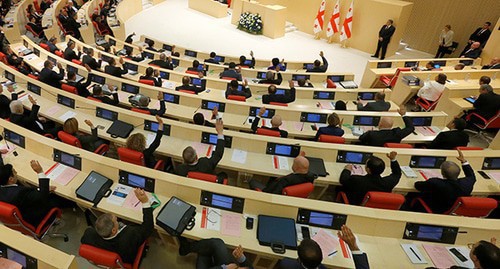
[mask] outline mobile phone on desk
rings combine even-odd
[[[253,229],[254,220],[255,219],[251,217],[247,217],[246,220],[246,229],[251,230]]]
[[[479,174],[485,179],[492,179],[483,171],[478,171]]]
[[[310,232],[309,227],[305,226],[301,226],[301,230],[303,238],[304,239],[310,239]]]

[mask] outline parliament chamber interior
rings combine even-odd
[[[500,238],[500,83],[500,7],[496,0],[467,1],[441,0],[81,0],[3,0],[0,62],[0,269],[155,268],[294,268],[500,268],[500,250],[495,239]]]

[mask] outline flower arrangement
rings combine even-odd
[[[246,12],[241,15],[238,26],[237,28],[252,34],[262,34],[263,30],[263,25],[261,17],[259,14],[254,14],[247,12]]]

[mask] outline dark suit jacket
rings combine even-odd
[[[389,43],[391,38],[394,33],[396,28],[392,25],[387,29],[386,30],[386,25],[383,25],[379,31],[379,37],[381,37],[384,39],[380,42],[387,43]]]
[[[64,79],[64,75],[65,75],[64,69],[60,69],[58,73],[50,69],[44,67],[41,71],[39,75],[39,80],[49,85],[57,88],[61,88],[61,80]]]
[[[161,78],[150,77],[144,76],[140,76],[139,80],[152,80],[155,86],[160,87],[162,86],[162,82]]]
[[[173,64],[170,62],[165,61],[157,59],[158,60],[154,60],[148,63],[151,65],[155,65],[165,69],[173,70]]]
[[[28,24],[34,32],[36,32],[39,36],[42,32],[43,34],[44,28],[38,24],[34,23],[28,22]]]
[[[358,102],[357,106],[357,110],[362,111],[387,111],[389,110],[391,106],[390,102],[382,101],[376,101],[372,102],[369,102],[364,106]]]
[[[96,149],[95,144],[99,139],[98,135],[98,131],[97,128],[93,128],[92,130],[91,128],[91,135],[87,135],[82,133],[79,133],[75,134],[75,137],[77,137],[81,144],[83,149],[87,150],[88,151],[92,151],[92,152]]]
[[[244,96],[246,98],[250,98],[252,95],[251,91],[249,87],[244,87],[242,91],[235,90],[229,89],[228,88],[225,92],[225,96],[227,99],[228,95],[233,95]]]
[[[345,131],[341,128],[334,126],[324,126],[326,127],[321,127],[318,129],[314,139],[316,141],[318,140],[320,135],[324,134],[326,135],[341,136],[339,137],[343,136],[344,132]]]
[[[121,68],[117,66],[113,66],[107,65],[105,68],[105,73],[112,75],[116,77],[122,77],[122,74],[127,74],[128,72],[128,71],[125,65],[121,66],[123,67]]]
[[[133,263],[140,245],[152,234],[154,228],[153,215],[153,210],[150,206],[149,208],[143,208],[143,223],[140,225],[128,225],[112,239],[106,240],[99,236],[94,228],[88,228],[81,239],[81,243],[90,245],[117,253],[125,263]],[[128,195],[134,195],[133,193]]]
[[[414,127],[411,119],[407,117],[403,117],[403,121],[405,122],[405,127],[402,129],[398,127],[389,130],[385,130],[371,131],[366,132],[359,137],[359,139],[363,145],[376,146],[382,146],[386,143],[400,143],[403,138],[404,138],[413,132],[415,128]]]
[[[489,29],[484,31],[483,33],[479,34],[481,32],[482,28],[480,28],[482,27],[478,28],[470,35],[469,40],[480,42],[482,47],[484,47],[484,43],[488,40],[491,34],[491,32]]]
[[[305,72],[322,73],[323,73],[327,71],[328,67],[328,62],[325,57],[322,57],[323,65],[322,65],[318,67],[314,67],[311,69],[309,69]]]
[[[278,128],[271,128],[264,126],[260,127],[262,128],[277,131],[281,132],[280,133],[280,137],[287,138],[288,134],[288,132],[284,130],[282,130]],[[252,129],[255,134],[258,128],[259,128],[258,126],[260,119],[257,115],[252,123],[251,129]]]
[[[426,181],[421,181],[415,182],[415,188],[420,191],[422,198],[434,213],[443,213],[451,208],[457,198],[463,196],[469,196],[473,189],[474,183],[477,181],[473,170],[469,163],[461,166],[466,177],[455,180],[450,180],[435,178],[431,178]]]
[[[372,175],[369,174],[364,176],[358,175],[351,175],[350,171],[346,169],[343,170],[340,176],[340,181],[347,196],[350,204],[356,205],[360,205],[363,199],[367,192],[371,191],[388,192],[392,192],[392,190],[398,183],[401,177],[401,170],[397,160],[395,161],[391,161],[391,174],[384,177]]]
[[[500,69],[500,63],[496,63],[498,64],[490,65],[485,65],[481,68],[484,69]]]
[[[473,112],[475,112],[479,114],[483,117],[487,119],[489,119],[495,115],[497,115],[496,114],[500,108],[500,95],[497,94],[493,92],[490,92],[486,93],[480,94],[476,101],[475,101],[473,105],[475,109]]]
[[[268,180],[266,187],[261,191],[276,194],[281,194],[284,188],[295,185],[308,182],[312,183],[317,177],[316,175],[311,173],[303,174],[291,173],[291,174],[278,178]]]
[[[10,121],[13,123],[40,134],[44,134],[44,132],[36,122],[38,118],[38,112],[40,108],[38,105],[32,105],[32,107],[31,111],[28,116],[27,116],[20,114],[11,114],[10,117]]]
[[[270,102],[289,103],[294,102],[296,97],[296,89],[293,87],[286,91],[284,95],[270,94],[266,94],[262,96],[262,100],[263,104],[269,104]]]
[[[258,83],[261,84],[272,84],[279,85],[281,84],[283,79],[282,78],[281,72],[280,74],[278,71],[277,75],[277,79],[264,79],[259,81]]]
[[[163,133],[163,131],[157,130],[156,135],[154,140],[148,148],[143,151],[144,156],[146,165],[148,167],[153,169],[156,164],[156,159],[154,155],[155,150],[159,147]]]
[[[195,85],[180,85],[175,88],[176,91],[183,90],[187,90],[195,92],[197,94],[203,92],[204,90],[203,88]]]
[[[102,61],[100,58],[97,62],[95,58],[94,58],[89,55],[85,54],[82,58],[82,63],[85,64],[89,65],[90,68],[94,70],[97,70],[101,68],[101,65]]]
[[[78,53],[78,54],[72,49],[68,47],[67,47],[64,52],[64,58],[69,61],[72,61],[73,59],[78,60],[80,60],[81,52]]]
[[[100,100],[104,103],[112,105],[118,105],[119,103],[119,97],[117,92],[112,94],[113,98],[112,99],[107,96],[98,96],[92,95],[92,97]]]
[[[205,157],[199,158],[197,163],[193,165],[185,164],[180,164],[176,166],[175,170],[175,174],[182,176],[187,176],[188,172],[193,171],[206,173],[213,174],[216,167],[218,163],[222,158],[224,153],[225,139],[218,139],[215,151],[211,154],[213,155],[209,158]]]
[[[237,79],[238,81],[242,81],[242,75],[235,70],[233,69],[229,69],[220,73],[219,77],[221,78],[224,77],[228,77]]]
[[[431,143],[428,148],[433,149],[453,149],[456,147],[462,146],[466,146],[469,142],[469,138],[468,134],[464,131],[454,130],[450,130],[452,131],[440,132],[436,137]]]
[[[73,81],[67,81],[66,84],[76,87],[79,96],[85,97],[85,98],[91,95],[88,89],[87,88],[91,83],[92,82],[90,78],[88,76],[85,82],[85,83]]]
[[[6,96],[4,95],[0,95],[0,118],[5,119],[9,118],[11,114],[9,105],[10,105],[11,100]]]
[[[31,187],[16,185],[18,186],[0,186],[0,201],[2,201],[16,206],[20,211],[24,220],[36,227],[50,210],[51,208],[48,202],[50,192],[49,187],[50,178],[39,178],[39,189]]]
[[[479,49],[472,49],[474,50],[463,52],[465,53],[460,56],[464,56],[466,58],[473,58],[475,59],[479,57],[482,52],[482,49],[478,48]]]
[[[369,269],[370,267],[369,268],[368,258],[366,253],[362,253],[364,254],[354,254],[352,255],[355,266],[356,269]],[[284,258],[286,259],[281,260],[279,264],[280,264],[280,268],[293,269],[302,269],[304,268],[297,259],[293,260],[289,258]],[[322,264],[320,264],[317,269],[326,269],[326,267]]]

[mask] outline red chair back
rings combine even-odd
[[[48,45],[44,43],[40,43],[39,45],[41,45],[39,46],[48,51],[50,51],[50,49]]]
[[[487,217],[493,210],[497,208],[498,204],[496,200],[492,198],[472,197],[459,197],[455,202],[451,209],[444,214],[472,217]]]
[[[72,62],[79,65],[83,65],[82,61],[76,59],[72,59]]]
[[[79,249],[79,255],[87,260],[93,264],[100,266],[103,266],[111,268],[120,268],[125,266],[118,254],[113,252],[98,248],[90,245],[82,244]]]
[[[64,58],[64,53],[62,51],[58,50],[56,50],[55,53],[56,55],[62,58]]]
[[[37,0],[34,0],[33,3],[34,8],[35,8],[38,13],[41,13],[41,9]]]
[[[413,146],[409,144],[399,143],[386,143],[385,142],[384,147],[391,148],[413,148]]]
[[[39,80],[39,77],[33,74],[28,74],[28,77],[33,78],[31,79]]]
[[[186,70],[185,73],[191,74],[198,75],[199,71],[191,70]]]
[[[402,205],[405,201],[404,195],[392,193],[380,192],[371,191],[366,194],[361,205],[366,207],[384,209],[395,210],[399,210]]]
[[[4,53],[0,52],[0,61],[7,65],[9,65],[7,61],[6,55]]]
[[[196,94],[196,92],[189,90],[177,90],[180,92],[191,94]]]
[[[462,151],[467,150],[483,150],[483,148],[479,147],[467,147],[464,146],[460,147],[456,147],[454,148]]]
[[[102,100],[95,98],[91,96],[88,96],[87,99],[98,102],[102,103]]]
[[[482,130],[490,128],[500,128],[500,111],[498,111],[496,115],[489,119],[486,119],[480,115],[476,113],[472,113],[468,115],[467,114],[466,120],[468,121],[473,117],[479,118],[478,119],[482,122],[480,123],[475,123],[473,124]]]
[[[33,34],[33,36],[38,37],[39,37],[39,34],[35,32],[32,28],[32,27],[27,24],[26,26],[25,24],[25,29]]]
[[[131,108],[131,112],[132,111],[144,114],[150,115],[150,112],[147,110],[142,109],[138,108]]]
[[[77,88],[73,86],[71,86],[67,84],[61,84],[61,89],[67,92],[75,94],[78,94]]]
[[[397,69],[394,76],[392,78],[389,85],[390,88],[393,88],[395,85],[401,72],[404,71],[411,71],[411,68],[397,68]]]
[[[120,160],[126,162],[138,165],[145,166],[144,153],[140,152],[130,149],[123,147],[117,148],[117,152]]]
[[[345,138],[338,136],[328,135],[324,135],[324,134],[319,136],[319,142],[333,143],[340,144],[345,144]]]
[[[420,107],[425,111],[433,111],[436,106],[441,96],[439,96],[439,97],[436,101],[432,102],[427,100],[423,98],[418,97],[415,102]]]
[[[246,102],[246,98],[245,96],[235,95],[228,95],[227,98],[228,100],[232,100]]]
[[[292,196],[294,197],[307,198],[314,189],[314,185],[311,183],[307,182],[307,183],[298,184],[290,186],[285,187],[282,192],[283,195]]]
[[[68,133],[63,131],[59,131],[58,134],[59,139],[63,142],[70,145],[75,146],[79,148],[82,148],[81,143],[78,138]]]
[[[230,77],[221,77],[221,79],[226,80],[232,80],[230,81],[235,80],[236,80],[236,78]]]
[[[154,81],[152,80],[145,79],[141,79],[140,78],[139,83],[141,83],[149,85],[154,86]]]
[[[187,177],[190,178],[206,181],[214,183],[217,183],[217,176],[215,175],[199,172],[195,172],[191,171],[190,173],[189,171]],[[224,179],[223,182],[224,185],[227,185],[227,179]]]
[[[279,137],[281,137],[281,135],[279,131],[269,129],[265,128],[258,128],[256,132],[256,134],[268,136]]]
[[[273,102],[268,103],[271,105],[281,106],[288,107],[288,104],[287,103]]]

